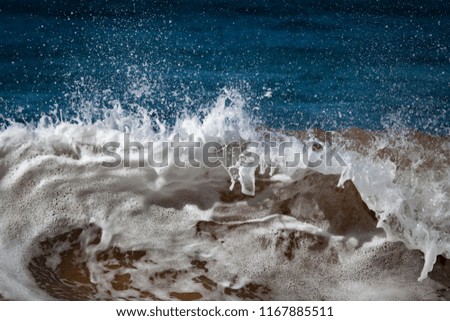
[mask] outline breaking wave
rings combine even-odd
[[[208,300],[255,299],[269,300],[426,299],[449,298],[446,259],[450,259],[450,139],[399,129],[379,131],[352,129],[334,132],[331,143],[342,146],[338,153],[344,163],[326,161],[327,134],[320,130],[278,131],[265,128],[248,113],[245,99],[236,91],[224,90],[203,116],[183,114],[170,126],[152,112],[138,108],[131,112],[116,102],[112,108],[96,111],[96,118],[91,120],[89,112],[78,113],[68,120],[58,113],[42,117],[38,124],[21,124],[11,121],[0,133],[0,255],[2,262],[0,278],[0,295],[7,299],[70,299],[89,300],[112,299],[204,299]],[[153,142],[155,158],[160,158],[165,142],[173,142],[177,134],[184,139],[192,136],[201,143],[259,142],[270,133],[276,142],[291,142],[289,153],[272,157],[273,167],[261,162],[253,166],[244,166],[246,155],[238,154],[234,162],[214,168],[203,166],[178,167],[169,156],[169,164],[163,167],[139,166],[139,150],[130,149],[130,166],[104,167],[104,162],[110,160],[102,147],[109,142],[123,142],[124,132],[135,142]],[[313,146],[304,158],[321,161],[319,166],[310,166],[304,160],[293,166],[286,166],[286,160],[303,151],[306,146]],[[263,150],[256,148],[252,152],[262,156]],[[122,143],[116,152],[124,152]]]

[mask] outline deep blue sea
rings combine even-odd
[[[158,117],[169,124],[182,113],[199,113],[213,103],[223,87],[237,90],[245,98],[248,111],[265,126],[277,129],[302,129],[316,127],[327,129],[358,127],[367,129],[406,128],[442,135],[449,134],[450,118],[450,1],[267,1],[253,0],[143,1],[1,0],[0,5],[0,123],[6,125],[9,119],[28,123],[38,120],[41,115],[56,110],[68,120],[77,109],[90,107],[95,118],[95,109],[109,108],[117,101],[124,108],[142,107],[154,110]]]

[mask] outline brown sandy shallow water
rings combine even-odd
[[[59,142],[47,148],[39,141],[25,144],[15,151],[6,142],[0,153],[0,181],[2,212],[2,264],[4,288],[0,288],[0,299],[114,300],[450,300],[450,262],[445,257],[449,227],[448,213],[450,142],[448,137],[435,137],[417,133],[396,135],[352,129],[335,136],[336,140],[347,140],[345,152],[356,160],[345,182],[337,172],[304,168],[284,173],[282,169],[255,174],[254,195],[244,195],[241,188],[248,180],[237,180],[230,191],[230,175],[224,170],[170,168],[161,174],[150,168],[100,169],[96,145]],[[437,260],[427,278],[419,282],[425,259],[420,238],[429,234],[425,249],[438,240]],[[324,132],[317,131],[284,133],[297,139],[324,141]],[[397,196],[386,200],[391,190],[406,199],[390,211],[389,203],[396,201]],[[394,173],[392,177],[383,178],[385,171]],[[423,230],[414,231],[416,224]]]
[[[112,273],[111,290],[102,291],[92,282],[87,262],[86,247],[96,246],[100,242],[102,231],[98,226],[92,224],[50,237],[41,236],[39,244],[39,255],[33,257],[28,267],[38,287],[57,300],[162,300],[168,298],[161,298],[146,289],[158,288],[167,292],[170,299],[177,300],[208,300],[213,292],[215,299],[250,300],[276,300],[269,285],[250,282],[239,288],[221,286],[208,273],[208,260],[192,259],[188,268],[180,269],[176,267],[161,270],[147,276],[147,283],[143,286],[133,281],[130,273],[114,273],[121,269],[137,271],[136,262],[152,265],[159,264],[148,259],[151,249],[122,250],[118,246],[96,253],[95,262],[105,274]],[[352,183],[347,183],[345,190],[335,189],[338,177],[326,177],[328,190],[315,200],[323,207],[324,218],[332,231],[338,234],[349,235],[358,234],[360,243],[355,248],[370,240],[375,235],[384,233],[376,227],[375,213],[369,210],[360,198],[356,189]],[[293,230],[280,230],[274,241],[274,250],[279,252],[280,264],[294,264],[295,253],[300,249],[304,257],[301,263],[309,270],[308,255],[318,257],[329,264],[339,265],[339,254],[328,242],[327,238]],[[366,268],[377,268],[381,266],[395,274],[401,273],[407,265],[413,278],[419,273],[424,255],[419,251],[410,251],[401,242],[384,244],[373,253],[366,263]],[[191,232],[199,238],[206,238],[213,242],[220,242],[228,231],[241,229],[244,225],[229,223],[230,217],[219,217],[214,220],[198,222]],[[441,255],[429,277],[442,285],[437,288],[436,298],[450,299],[450,262]],[[312,197],[320,194],[311,189],[306,195],[290,197],[276,201],[280,213],[287,216],[296,215],[292,210],[292,203],[304,201],[303,197]],[[202,291],[190,291],[188,286],[183,293],[172,289],[179,278],[184,278],[187,274],[190,283],[201,285]],[[61,260],[54,270],[46,264],[46,257],[54,255],[61,243],[71,244],[65,250],[59,253]],[[246,197],[236,193],[222,192],[222,202],[229,204]],[[301,281],[298,286],[299,296],[283,299],[324,299],[324,297],[311,297],[302,291]],[[313,173],[306,181],[314,181],[322,179]],[[257,244],[255,251],[261,246],[265,244]],[[89,235],[90,239],[86,242],[85,235]],[[310,216],[309,220],[314,221]]]

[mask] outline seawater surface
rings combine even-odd
[[[450,299],[450,236],[449,39],[450,13],[446,2],[348,1],[336,2],[204,1],[192,2],[142,1],[38,2],[24,1],[2,1],[0,8],[0,298],[14,300],[105,300],[109,299],[192,300],[430,300]],[[140,150],[130,149],[130,166],[103,166],[113,158],[104,152],[105,143],[118,142],[117,155],[126,155],[125,137],[144,146],[143,156],[149,156],[148,142],[153,143],[153,157],[161,160],[167,143],[193,138],[199,145],[213,142],[224,148],[231,143],[264,142],[269,135],[277,144],[290,143],[284,154],[271,153],[272,166],[267,164],[261,144],[249,149],[260,161],[248,167],[249,153],[235,153],[232,162],[212,168],[205,165],[179,167],[170,153],[167,166],[157,167],[140,163]],[[327,163],[327,149],[339,145],[339,158]],[[183,160],[201,160],[202,154],[182,152]],[[297,153],[303,160],[294,166],[285,166]]]

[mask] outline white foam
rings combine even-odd
[[[450,258],[449,199],[450,168],[440,169],[438,176],[433,168],[418,171],[413,167],[399,169],[392,161],[374,156],[386,143],[381,139],[376,145],[367,147],[372,153],[364,153],[349,148],[341,151],[347,166],[336,164],[308,169],[303,162],[294,168],[287,168],[282,165],[305,146],[301,140],[278,133],[279,139],[293,141],[290,155],[272,158],[279,166],[267,170],[261,161],[259,171],[254,167],[246,167],[239,161],[230,167],[208,168],[180,168],[171,163],[167,168],[105,168],[100,164],[108,158],[101,152],[103,144],[113,141],[123,142],[123,132],[129,132],[131,139],[142,143],[172,141],[177,133],[186,138],[191,134],[200,142],[258,141],[262,136],[245,112],[245,100],[235,91],[224,90],[209,113],[201,120],[196,116],[179,118],[172,130],[158,120],[159,130],[149,126],[151,116],[142,109],[135,114],[126,113],[118,102],[98,120],[92,123],[57,121],[44,117],[37,127],[14,124],[0,132],[0,250],[2,278],[0,293],[7,298],[22,299],[49,298],[36,285],[27,269],[30,259],[39,251],[38,242],[45,236],[52,236],[93,222],[103,229],[101,242],[87,250],[92,281],[101,289],[113,291],[110,285],[114,275],[103,273],[94,259],[96,254],[114,245],[124,249],[147,249],[146,257],[139,263],[136,271],[121,270],[116,273],[131,273],[133,281],[142,280],[162,269],[189,267],[192,257],[208,258],[210,276],[223,288],[238,289],[253,280],[261,282],[272,273],[279,273],[279,280],[265,280],[272,285],[272,295],[282,299],[294,294],[299,285],[295,278],[301,276],[306,298],[356,298],[368,284],[360,270],[362,282],[351,280],[352,269],[364,269],[367,248],[357,248],[358,240],[346,235],[335,235],[323,228],[273,211],[278,193],[287,187],[292,188],[312,171],[324,175],[341,175],[339,186],[351,179],[367,206],[377,214],[379,227],[383,228],[391,241],[401,241],[410,249],[418,249],[425,254],[425,263],[419,279],[425,280],[438,254]],[[300,246],[295,259],[290,265],[281,266],[277,240],[282,230],[297,231],[326,238],[333,244],[324,249],[324,254],[308,258],[310,264],[292,268],[310,254]],[[379,277],[369,276],[370,282],[379,282],[365,298],[371,299],[412,298],[405,294],[412,288],[428,293],[436,287],[432,281],[426,280],[424,285],[406,284],[412,272],[401,278],[404,289],[393,291],[384,277],[388,272]],[[196,236],[193,227],[200,221],[207,221],[218,215],[242,218],[227,225],[242,225],[219,236],[224,243],[212,242],[210,238]],[[229,188],[235,193],[237,180],[243,194],[255,197],[239,203],[235,201],[230,205],[220,199]],[[192,285],[188,276],[179,278],[175,286],[181,292],[187,287],[213,297],[218,294],[205,293],[201,285]],[[366,247],[381,251],[383,236],[377,236],[374,242],[367,242]],[[50,269],[58,265],[60,258],[53,256],[46,261]],[[149,287],[160,298],[170,299],[166,291]],[[337,250],[339,265],[319,261],[333,258]],[[317,203],[309,215],[324,215]],[[139,154],[133,150],[130,163],[137,164]],[[333,276],[345,283],[345,289],[336,286]],[[251,246],[255,241],[265,245],[253,252]],[[324,152],[313,152],[314,161],[324,157]],[[258,191],[258,180],[265,180],[266,187]],[[318,288],[328,282],[332,284],[326,291]],[[257,148],[252,151],[262,156],[263,149]]]

